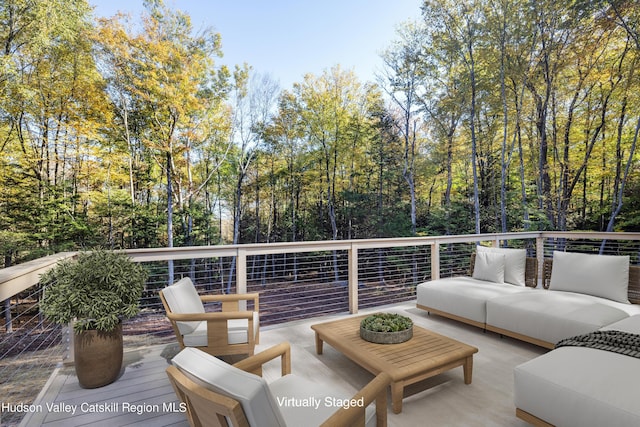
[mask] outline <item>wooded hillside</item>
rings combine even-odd
[[[640,3],[630,0],[523,1],[519,0],[425,0],[414,20],[403,25],[382,56],[386,66],[376,82],[361,82],[353,72],[331,63],[322,75],[305,74],[293,87],[279,88],[276,76],[260,75],[247,65],[221,66],[224,34],[193,29],[189,15],[169,9],[160,0],[148,1],[143,19],[121,16],[97,20],[85,0],[7,0],[0,3],[0,247],[6,265],[45,253],[100,246],[121,248],[336,239],[530,230],[640,230],[640,173],[637,140],[640,127]]]

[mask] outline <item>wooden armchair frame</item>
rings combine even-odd
[[[233,426],[244,427],[250,427],[241,405],[238,401],[210,390],[196,383],[174,366],[170,366],[166,371],[178,397],[186,406],[186,414],[191,426],[198,427],[206,425],[225,427]],[[320,427],[352,427],[365,425],[365,408],[375,401],[377,427],[387,427],[387,389],[392,379],[384,372],[378,375],[353,396],[353,399],[364,399],[364,407],[352,406],[347,409],[339,408],[335,413],[322,423]],[[266,363],[279,357],[281,361],[281,376],[291,374],[291,351],[289,342],[283,342],[234,364],[238,368],[262,376],[262,366]]]
[[[244,354],[253,355],[255,346],[259,341],[259,326],[254,324],[254,312],[259,312],[259,293],[219,295],[200,295],[201,303],[214,302],[221,302],[221,312],[194,313],[176,313],[172,312],[161,289],[159,295],[166,312],[167,317],[170,321],[179,344],[181,348],[185,348],[184,338],[178,327],[177,322],[184,321],[207,321],[207,346],[195,346],[195,347],[212,355],[217,356]],[[228,321],[233,319],[246,319],[248,322],[247,343],[229,344],[229,332]],[[240,310],[240,301],[253,301],[253,311],[245,310]]]

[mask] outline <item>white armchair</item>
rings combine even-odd
[[[253,355],[255,344],[259,343],[259,297],[258,293],[225,295],[199,295],[190,279],[186,277],[160,291],[159,295],[175,333],[181,348],[190,347],[195,347],[216,356],[243,354]],[[204,302],[221,302],[222,312],[205,312]],[[239,301],[253,301],[253,310],[240,310]]]
[[[379,374],[353,397],[339,396],[328,386],[316,383],[290,373],[291,369],[290,345],[285,342],[231,365],[196,349],[186,348],[174,357],[167,372],[178,398],[187,405],[187,416],[191,425],[250,427],[271,426],[314,426],[349,427],[370,425],[387,426],[387,389],[391,378],[385,373]],[[282,377],[268,384],[261,376],[262,364],[281,356]],[[307,406],[305,400],[315,399],[317,405]],[[332,405],[331,402],[352,402],[352,405]],[[375,411],[369,405],[375,401]]]

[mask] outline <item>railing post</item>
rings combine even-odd
[[[247,293],[247,267],[246,250],[242,248],[237,248],[236,265],[236,294],[243,294]],[[239,310],[246,310],[246,301],[239,301]]]
[[[349,305],[349,311],[352,315],[358,312],[358,250],[356,245],[352,244],[348,250],[348,283]]]
[[[439,245],[439,241],[434,241],[431,245],[431,280],[438,280],[440,277],[440,266]]]
[[[544,237],[536,237],[536,256],[538,263],[538,274],[539,282],[544,280],[543,273],[544,275]]]

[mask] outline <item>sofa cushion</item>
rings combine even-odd
[[[491,247],[477,246],[476,253],[487,252],[503,254],[505,258],[504,282],[520,286],[525,286],[526,258],[526,250],[524,249],[503,248]]]
[[[478,252],[476,255],[472,278],[501,284],[504,283],[505,263],[505,258],[504,254],[485,252]]]
[[[190,278],[186,277],[166,287],[162,291],[165,299],[169,307],[173,313],[187,314],[188,313],[204,313],[205,310],[201,300]],[[203,323],[206,329],[206,323],[198,321],[178,321],[176,323],[181,334],[185,335],[193,332],[197,329],[202,327]]]
[[[266,382],[262,377],[244,371],[226,363],[198,349],[187,347],[181,351],[172,359],[172,363],[197,383],[208,389],[239,401],[250,425],[255,426],[285,426],[286,424],[276,401],[270,391]]]
[[[553,251],[553,267],[549,289],[556,290],[582,293],[600,297],[628,304],[629,256],[613,256],[576,253]]]
[[[516,367],[514,371],[514,400],[517,407],[553,425],[571,427],[598,427],[603,426],[630,427],[640,425],[640,406],[637,401],[637,389],[640,382],[640,360],[619,354],[595,349],[572,347],[562,347]]]
[[[640,314],[636,314],[628,317],[617,322],[605,326],[600,330],[617,330],[636,334],[640,334]]]
[[[503,329],[554,344],[561,339],[594,331],[600,328],[629,316],[625,308],[630,305],[578,293],[562,292],[538,289],[533,289],[525,295],[516,294],[497,297],[487,301],[487,325]]]
[[[486,320],[486,301],[491,298],[523,292],[534,291],[527,288],[516,287],[509,284],[501,284],[479,280],[468,277],[455,277],[435,280],[419,284],[417,288],[417,304],[428,307],[484,324]]]

